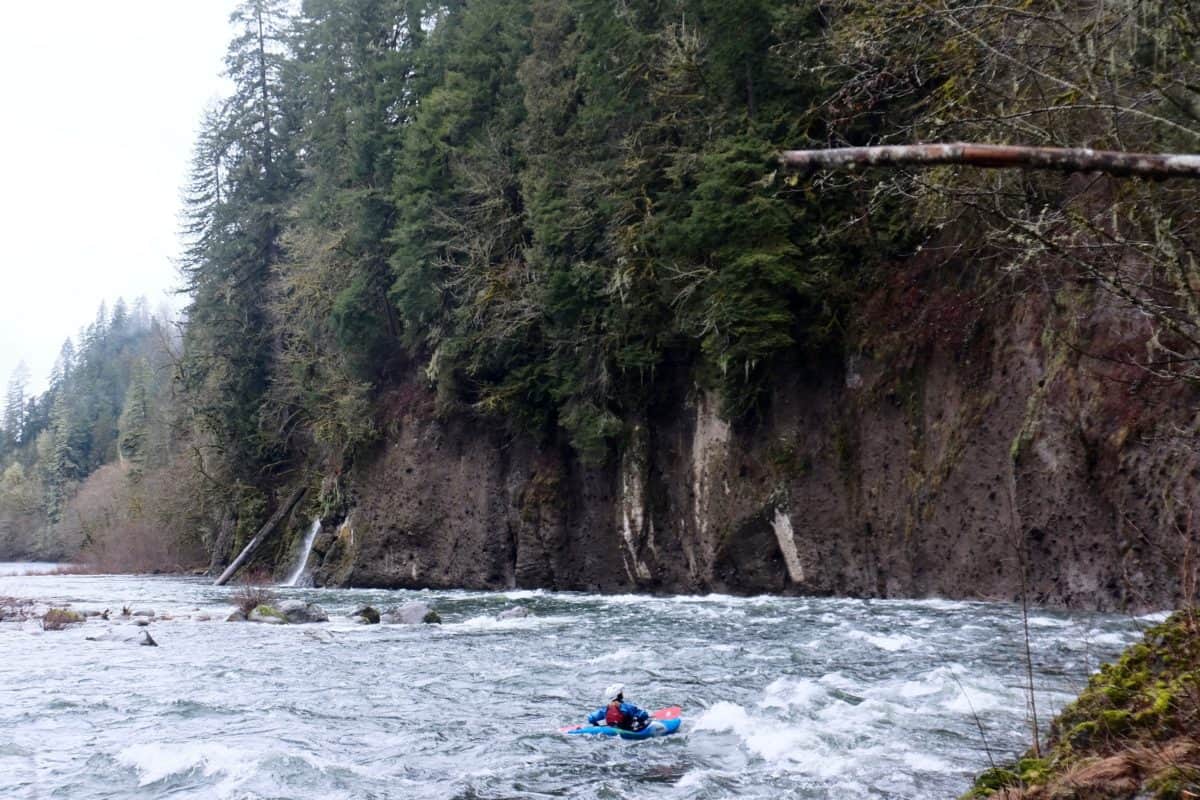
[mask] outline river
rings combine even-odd
[[[62,631],[42,632],[34,622],[0,622],[0,798],[458,798],[780,798],[954,798],[989,761],[974,713],[981,718],[988,748],[997,759],[1015,754],[1027,740],[1019,609],[1013,605],[935,601],[868,601],[844,599],[610,596],[513,591],[505,593],[279,589],[279,597],[314,601],[332,615],[329,623],[289,626],[225,623],[231,591],[198,579],[120,576],[0,575],[0,595],[69,603],[76,609],[154,610],[160,618],[149,627],[160,647],[139,647],[132,623],[94,620]],[[1112,658],[1148,624],[1148,618],[1034,611],[1031,618],[1038,708],[1043,722],[1072,697],[1101,660]],[[555,731],[599,706],[604,685],[624,681],[629,699],[647,709],[681,704],[684,722],[679,735],[643,742],[563,736]],[[363,602],[381,609],[415,599],[430,603],[445,620],[441,626],[357,625],[347,615]],[[496,621],[495,614],[519,604],[532,611],[530,618]]]

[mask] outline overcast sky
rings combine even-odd
[[[181,248],[178,236],[181,192],[186,180],[193,141],[204,106],[224,93],[223,56],[232,33],[227,20],[236,0],[57,0],[53,2],[5,3],[0,29],[0,73],[3,77],[3,105],[0,114],[0,394],[20,359],[24,359],[33,373],[32,389],[41,390],[63,341],[93,319],[101,301],[147,296],[152,310],[165,300],[178,308],[184,300],[168,295],[179,283],[175,262]]]

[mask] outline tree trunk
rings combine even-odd
[[[236,516],[232,506],[226,506],[222,514],[218,529],[216,538],[213,544],[210,561],[209,575],[214,575],[228,563],[230,550],[236,525]]]
[[[275,513],[249,542],[238,556],[215,581],[214,585],[219,586],[224,585],[241,567],[262,542],[278,525],[281,521],[287,517],[299,502],[306,492],[306,488],[302,487],[296,490],[291,496],[286,503],[279,507]]]
[[[1094,150],[1085,148],[1055,148],[959,143],[906,145],[783,151],[779,160],[786,167],[812,172],[823,169],[846,169],[907,166],[924,167],[952,164],[989,168],[1039,169],[1066,172],[1100,172],[1123,177],[1135,176],[1158,179],[1177,177],[1200,179],[1200,154],[1152,154]]]

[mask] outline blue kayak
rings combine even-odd
[[[573,735],[585,735],[618,736],[623,739],[636,740],[655,738],[672,734],[679,730],[681,723],[680,718],[661,720],[654,720],[645,728],[639,731],[624,730],[613,726],[584,726],[571,729],[564,732]]]

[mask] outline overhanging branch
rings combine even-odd
[[[1072,148],[1033,147],[961,143],[905,145],[782,151],[779,158],[785,167],[807,172],[837,169],[851,170],[870,167],[929,167],[949,164],[998,169],[1033,169],[1066,172],[1100,172],[1123,177],[1137,176],[1156,179],[1177,178],[1200,178],[1200,154],[1152,154]]]

